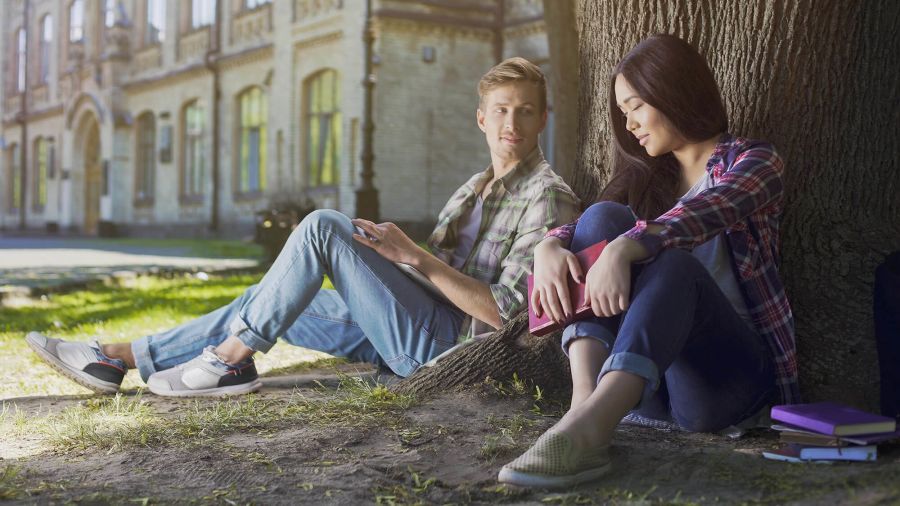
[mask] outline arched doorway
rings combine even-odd
[[[103,193],[103,177],[101,163],[100,136],[99,125],[92,116],[84,120],[84,142],[83,147],[85,176],[84,181],[85,200],[84,217],[84,232],[89,235],[97,235],[100,218],[100,200]]]

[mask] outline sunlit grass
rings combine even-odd
[[[189,276],[172,279],[141,277],[128,287],[104,287],[64,294],[51,295],[45,300],[36,300],[24,306],[12,308],[0,308],[0,360],[5,365],[4,374],[0,379],[0,399],[34,395],[65,395],[90,393],[86,389],[61,376],[44,363],[27,347],[24,338],[28,331],[38,331],[54,337],[77,341],[128,342],[145,335],[161,332],[216,309],[230,302],[252,284],[257,283],[263,274],[213,277],[206,281]],[[269,353],[257,356],[257,367],[261,373],[290,366],[299,362],[320,359],[328,355],[288,345],[279,341]],[[123,384],[124,389],[143,385],[136,371],[130,371]],[[324,288],[331,286],[326,278]]]
[[[174,249],[188,256],[208,258],[239,258],[260,259],[263,255],[263,248],[259,245],[251,242],[230,240],[164,239],[138,238],[116,238],[112,239],[94,239],[99,247],[108,246],[145,248]]]
[[[287,399],[272,400],[252,394],[236,399],[185,400],[185,405],[174,413],[164,414],[155,411],[141,394],[92,397],[55,413],[27,415],[10,403],[4,403],[0,412],[0,438],[20,438],[39,439],[52,448],[63,452],[99,450],[109,452],[138,447],[179,446],[220,442],[223,436],[232,433],[268,432],[297,424],[327,426],[335,424],[357,427],[398,423],[403,413],[414,401],[412,397],[396,394],[379,385],[374,385],[358,378],[343,376],[337,389],[321,387],[307,392],[297,390]]]

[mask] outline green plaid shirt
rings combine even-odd
[[[468,276],[489,284],[504,324],[527,305],[527,276],[532,273],[534,248],[548,230],[574,220],[579,208],[579,200],[565,182],[551,168],[538,147],[505,176],[492,183],[491,193],[484,201],[478,237],[460,271]],[[427,244],[434,255],[448,264],[458,243],[459,220],[474,206],[477,197],[494,175],[492,166],[476,174],[454,193],[438,216],[438,223]],[[461,327],[459,343],[494,331],[490,325],[467,316]]]

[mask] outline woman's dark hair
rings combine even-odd
[[[611,74],[609,88],[609,110],[610,124],[613,135],[612,178],[601,194],[600,200],[612,200],[630,205],[637,215],[644,219],[652,219],[667,211],[675,204],[680,177],[680,169],[673,155],[669,153],[655,158],[648,155],[634,135],[626,129],[626,122],[616,103],[615,88],[616,77],[621,74],[641,99],[660,111],[687,141],[702,141],[727,131],[728,123],[720,92],[705,59],[688,43],[673,35],[657,34],[644,39],[622,59]]]

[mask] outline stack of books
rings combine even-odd
[[[899,438],[900,434],[895,419],[869,413],[841,404],[830,402],[773,406],[770,417],[779,423],[771,427],[779,432],[780,441],[784,444],[781,448],[763,452],[764,458],[792,462],[875,461],[877,457],[877,444]]]

